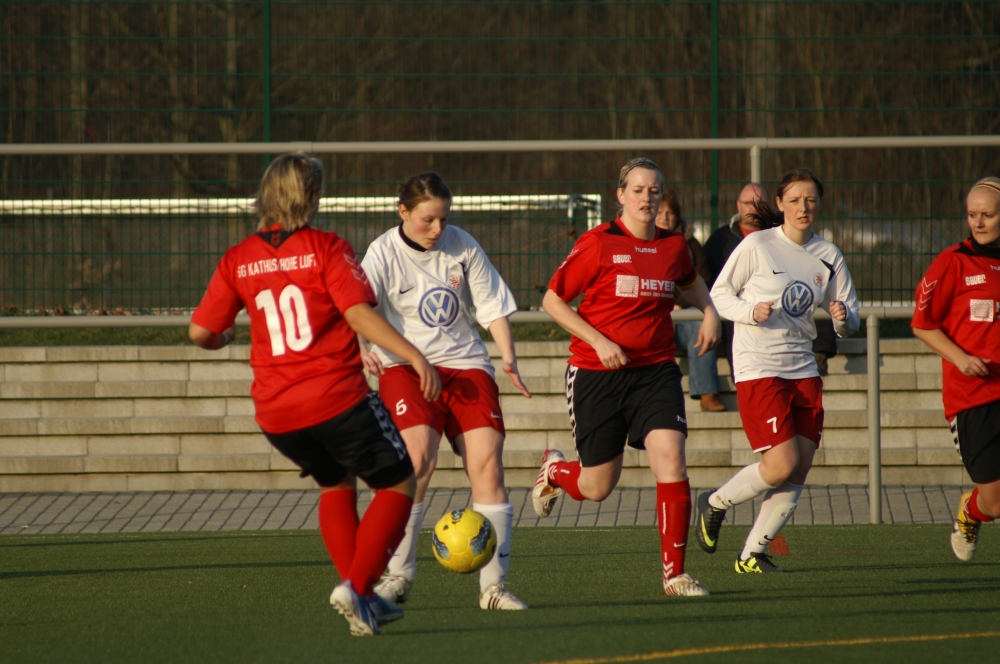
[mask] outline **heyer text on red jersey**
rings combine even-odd
[[[237,267],[237,274],[238,278],[282,271],[283,272],[311,268],[316,265],[315,254],[308,254],[277,258],[264,259],[242,264]]]

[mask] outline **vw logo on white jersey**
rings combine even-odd
[[[782,296],[782,306],[789,315],[796,318],[800,317],[811,310],[814,300],[814,293],[811,287],[800,281],[792,281],[785,289]]]
[[[441,287],[432,289],[422,296],[419,306],[419,315],[422,322],[429,327],[448,327],[456,320],[460,308],[458,298],[454,291]]]

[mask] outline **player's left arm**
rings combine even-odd
[[[519,374],[511,326],[508,318],[504,316],[493,321],[488,328],[501,354],[503,372],[507,374],[514,386],[527,398],[533,397],[523,382]]]
[[[693,284],[684,290],[685,299],[704,313],[704,318],[700,327],[695,347],[700,349],[697,357],[700,357],[717,346],[720,335],[720,317],[713,303],[705,282],[699,276]]]
[[[859,305],[853,280],[842,254],[838,250],[833,265],[833,270],[826,289],[825,308],[831,315],[835,331],[838,337],[845,338],[856,332],[860,327]]]

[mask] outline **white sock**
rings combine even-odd
[[[803,486],[786,482],[779,487],[768,491],[761,506],[760,511],[749,534],[740,557],[745,560],[751,553],[763,553],[782,528],[791,517],[797,505]]]
[[[416,503],[412,505],[410,516],[406,526],[403,538],[388,563],[389,574],[404,577],[411,583],[415,581],[416,567],[417,544],[424,514],[424,503]]]
[[[709,504],[718,509],[727,509],[734,505],[740,504],[764,494],[775,487],[767,483],[762,477],[760,471],[760,462],[745,467],[735,474],[728,482],[711,494],[709,498]]]
[[[484,592],[488,587],[497,583],[503,583],[510,566],[510,543],[514,510],[510,503],[488,505],[473,503],[472,509],[484,515],[493,525],[497,538],[497,549],[496,554],[490,562],[480,570],[480,592]]]

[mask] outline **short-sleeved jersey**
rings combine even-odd
[[[582,235],[568,256],[551,279],[548,287],[567,303],[582,293],[584,296],[577,313],[588,323],[620,347],[630,361],[627,366],[631,368],[655,364],[675,357],[674,330],[671,317],[677,290],[690,288],[699,279],[683,235],[657,228],[653,239],[645,240],[634,237],[619,219],[602,224]],[[570,364],[586,370],[607,370],[590,344],[573,335],[570,345]]]
[[[255,376],[251,390],[258,424],[269,433],[284,433],[314,425],[347,411],[368,392],[356,335],[344,319],[343,312],[360,303],[377,304],[364,273],[349,244],[335,234],[304,227],[290,234],[279,231],[257,233],[228,250],[220,261],[202,300],[191,321],[218,334],[232,325],[238,312],[245,307],[251,320],[251,365]]]
[[[518,311],[514,296],[475,239],[466,231],[448,224],[433,248],[427,250],[406,238],[400,226],[384,233],[369,246],[362,263],[378,302],[377,309],[395,329],[414,345],[432,365],[455,369],[481,369],[493,376],[494,372],[487,348],[476,330],[476,321],[486,329],[496,320]],[[376,346],[375,351],[385,367],[409,363]]]
[[[836,246],[815,234],[805,245],[799,245],[788,238],[780,226],[750,234],[736,247],[719,274],[711,291],[713,301],[721,316],[735,323],[733,344],[734,372],[736,382],[774,377],[794,380],[819,376],[811,343],[816,337],[814,313],[821,306],[828,311],[831,302],[840,301],[846,306],[847,318],[843,321],[833,321],[836,334],[842,338],[853,334],[860,326],[859,306],[853,281],[842,254]],[[771,316],[762,324],[753,319],[753,310],[757,302],[773,302]]]
[[[933,261],[916,290],[914,315],[911,323],[916,329],[940,330],[967,354],[990,360],[988,377],[966,376],[951,362],[942,359],[944,411],[949,420],[965,410],[1000,400],[1000,249],[978,245],[969,238],[957,245],[947,248]]]

